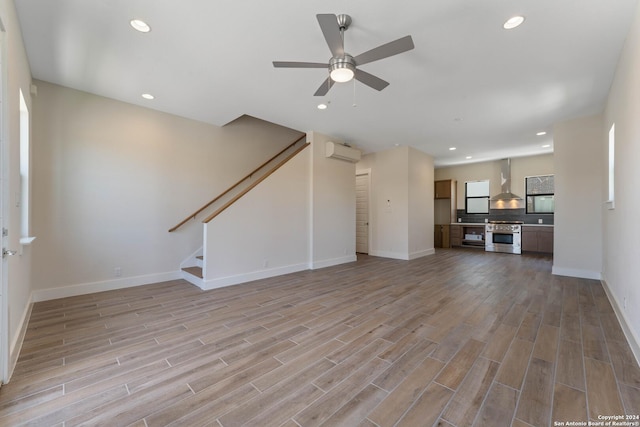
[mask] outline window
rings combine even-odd
[[[19,202],[21,225],[21,244],[28,244],[34,239],[30,237],[30,217],[29,213],[30,209],[30,134],[29,136],[30,122],[29,111],[23,95],[22,90],[20,90],[20,146],[19,156],[20,160],[19,168],[20,172],[20,197]]]
[[[609,209],[614,209],[615,205],[615,187],[614,183],[615,161],[615,122],[611,127],[609,132],[608,149],[608,198],[607,203]]]
[[[485,180],[483,181],[473,181],[465,182],[465,206],[467,214],[489,214],[489,180]]]
[[[525,177],[526,200],[526,214],[553,214],[555,209],[554,192],[554,175],[544,175],[540,176]]]

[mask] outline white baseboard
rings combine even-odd
[[[431,249],[427,249],[410,253],[408,259],[411,260],[435,254],[435,250],[436,249],[432,248]]]
[[[308,270],[308,263],[303,263],[301,264],[297,264],[246,273],[237,275],[222,277],[204,281],[201,288],[204,290],[210,290],[239,284],[248,282],[282,275],[301,271]]]
[[[336,258],[318,261],[312,261],[310,265],[310,269],[317,269],[329,267],[333,266],[357,261],[357,256],[354,254],[347,256]]]
[[[634,331],[630,326],[630,323],[626,317],[625,313],[615,296],[604,279],[601,282],[608,298],[613,308],[620,325],[633,353],[637,363],[640,364],[640,340]]]
[[[2,381],[7,384],[10,380],[14,370],[23,344],[32,310],[33,304],[33,293],[31,293],[23,314],[20,320],[19,331],[10,346],[8,365],[7,377]]]
[[[409,260],[409,254],[407,253],[403,253],[387,251],[370,251],[368,255],[388,258],[402,260]]]
[[[554,265],[552,268],[552,274],[556,275],[573,277],[597,280],[602,280],[602,273],[597,271],[574,269],[558,267]]]
[[[174,271],[172,272],[160,273],[130,277],[123,277],[115,280],[111,280],[73,285],[49,289],[34,291],[32,301],[36,302],[81,295],[132,287],[173,280],[182,279],[181,271]]]

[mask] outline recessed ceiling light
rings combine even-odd
[[[546,144],[541,146],[543,147],[541,148],[548,148],[552,146],[550,144]]]
[[[317,106],[318,109],[323,110],[327,109],[328,106],[326,104],[322,103]]]
[[[472,159],[472,156],[467,156],[464,158],[468,159]]]
[[[153,100],[155,97],[152,95],[148,93],[145,93],[141,95],[144,99],[151,100]]]
[[[509,19],[503,24],[503,28],[506,29],[513,29],[519,26],[524,22],[525,18],[522,16],[517,15]]]
[[[450,147],[449,150],[452,151],[456,150],[456,147]]]
[[[140,32],[146,33],[150,31],[151,29],[149,25],[145,22],[139,19],[134,19],[130,21],[130,25],[135,29]]]
[[[544,131],[543,131],[536,133],[537,136],[541,136],[546,135],[546,132]]]

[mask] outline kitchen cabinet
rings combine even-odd
[[[462,227],[462,246],[484,248],[485,244],[485,226],[483,225],[476,226],[476,225],[471,226],[467,225]]]
[[[443,248],[448,248],[451,246],[450,239],[450,226],[447,224],[436,224],[434,227],[434,247]]]
[[[522,228],[521,243],[523,252],[531,252],[552,254],[553,252],[554,228],[550,226],[529,226],[523,225]]]
[[[452,184],[455,185],[455,181],[451,180],[440,180],[434,182],[435,190],[435,199],[451,199],[452,197]]]
[[[451,246],[475,247],[484,248],[485,244],[485,229],[484,225],[461,225],[451,224],[450,229],[450,236]],[[467,235],[474,238],[466,239]]]
[[[435,193],[434,208],[434,247],[439,248],[447,248],[451,247],[449,224],[454,221],[456,213],[456,180],[441,180],[434,182]]]
[[[461,246],[462,244],[462,226],[458,225],[451,225],[450,228],[450,238],[451,246]]]

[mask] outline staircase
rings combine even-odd
[[[261,165],[224,192],[186,218],[180,223],[173,227],[169,232],[175,231],[201,213],[209,215],[203,219],[201,223],[207,223],[228,208],[303,150],[311,144],[306,142],[306,134],[302,136],[273,157]],[[205,269],[204,246],[203,246],[181,263],[182,277],[187,281],[199,287],[204,288],[205,282]]]
[[[196,264],[195,266],[187,267],[183,267],[182,269],[183,273],[183,277],[184,277],[184,273],[186,273],[198,279],[203,279],[203,261],[204,257],[201,255],[195,257],[196,259]]]

